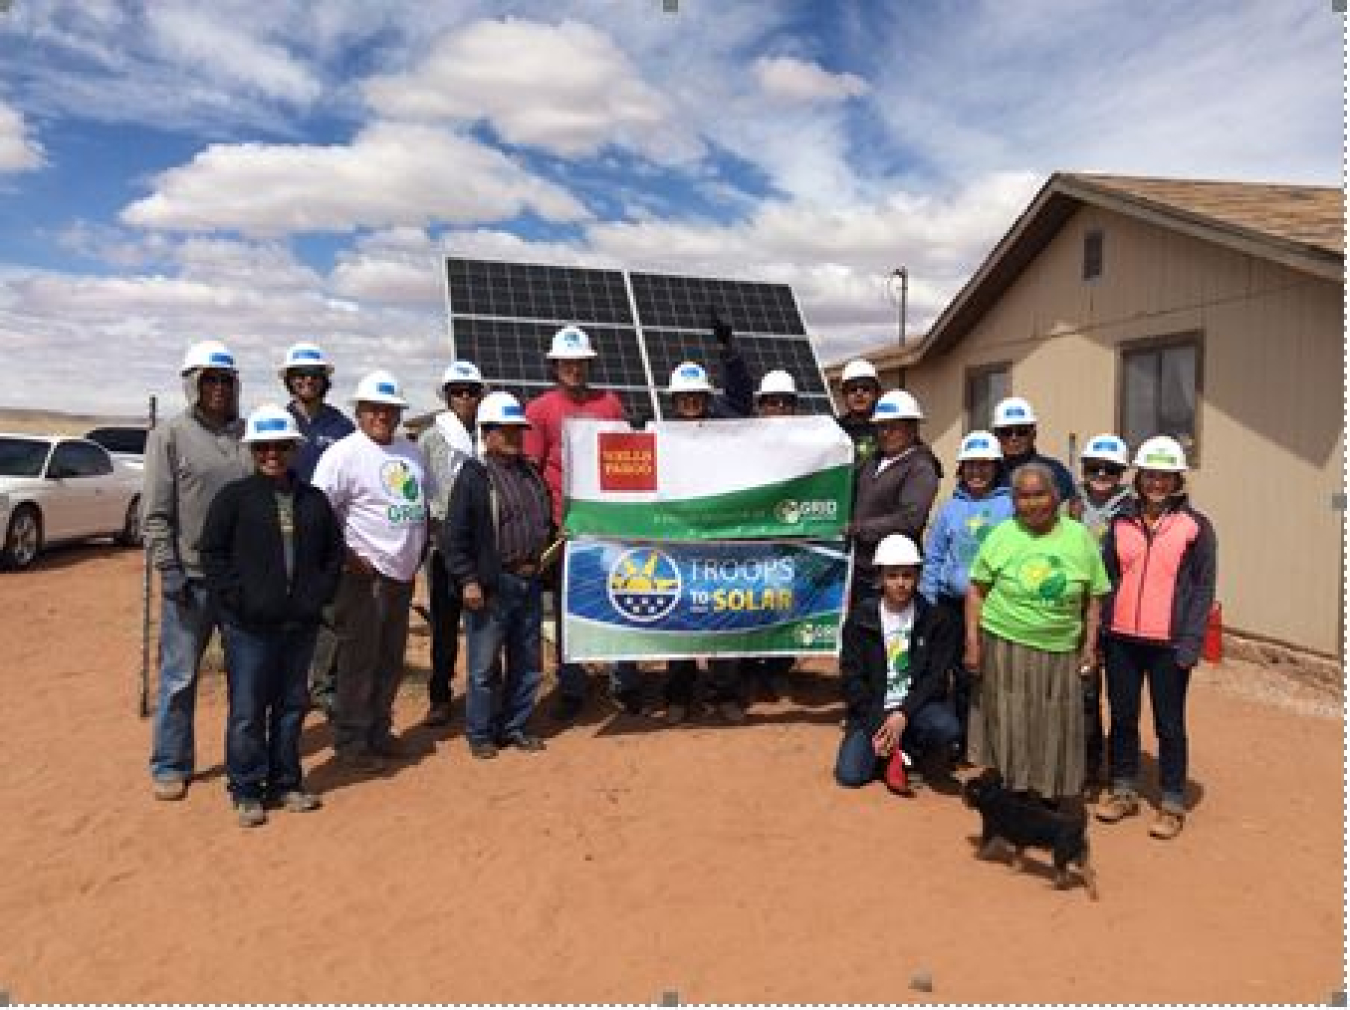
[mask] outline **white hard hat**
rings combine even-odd
[[[1178,441],[1168,436],[1154,436],[1144,441],[1138,448],[1134,462],[1135,469],[1182,473],[1188,469],[1184,451]]]
[[[996,430],[1000,428],[1017,425],[1036,424],[1037,418],[1029,402],[1024,398],[1014,396],[1001,399],[994,409],[991,427]]]
[[[326,374],[331,376],[334,369],[319,346],[312,342],[298,342],[289,347],[278,370],[279,377],[285,380],[287,371],[296,368],[322,368]]]
[[[1128,450],[1125,441],[1115,434],[1103,433],[1094,436],[1088,440],[1081,454],[1082,460],[1091,459],[1104,460],[1115,464],[1123,468],[1128,466]]]
[[[303,440],[303,436],[300,432],[292,415],[286,410],[278,406],[268,404],[256,408],[247,419],[245,433],[240,441],[247,443],[256,442],[290,440]]]
[[[998,461],[1002,459],[1002,451],[995,437],[991,432],[984,430],[974,430],[965,435],[960,444],[957,457],[957,463],[973,460],[979,460]]]
[[[497,391],[487,395],[480,404],[477,416],[477,422],[480,427],[484,425],[514,425],[527,427],[531,426],[518,399],[511,394],[503,391]]]
[[[387,404],[403,408],[408,406],[407,401],[403,398],[399,382],[390,372],[383,370],[375,370],[361,379],[352,398],[353,402],[363,402]]]
[[[873,364],[865,359],[855,359],[846,363],[841,376],[841,384],[845,384],[851,381],[862,379],[869,379],[879,383],[878,374]]]
[[[443,372],[438,392],[443,394],[446,387],[452,384],[466,385],[475,384],[481,387],[485,384],[481,373],[476,365],[466,360],[455,360],[448,365]]]
[[[765,373],[755,394],[757,398],[769,395],[781,395],[798,396],[795,381],[788,371],[776,369]]]
[[[234,356],[222,342],[215,340],[206,340],[191,345],[185,354],[179,374],[185,376],[196,370],[210,369],[237,372]]]
[[[590,338],[586,331],[575,325],[567,325],[556,331],[553,336],[550,349],[546,357],[553,360],[586,359],[597,357],[597,353],[592,347]]]
[[[880,541],[873,556],[873,564],[877,567],[904,566],[918,566],[922,564],[922,558],[916,545],[908,536],[901,534],[889,534]]]
[[[875,404],[871,419],[873,423],[905,419],[921,420],[924,416],[917,400],[912,394],[903,390],[895,390],[883,394]]]
[[[714,391],[706,371],[701,365],[691,361],[686,361],[678,365],[671,374],[668,390],[670,394],[689,392],[712,394]]]

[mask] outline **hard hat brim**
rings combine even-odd
[[[409,405],[405,399],[399,397],[382,394],[376,394],[372,395],[355,395],[350,399],[354,405],[358,405],[363,402],[394,406],[406,409]]]

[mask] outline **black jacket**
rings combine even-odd
[[[917,545],[923,543],[923,535],[943,473],[941,463],[926,443],[918,442],[878,474],[877,468],[882,458],[877,454],[859,469],[856,474],[853,513],[855,570],[860,578],[870,579],[874,572],[872,557],[879,542],[890,534],[900,533],[906,535]]]
[[[294,481],[293,576],[287,581],[283,545],[275,498],[275,483],[269,478],[256,474],[236,480],[222,488],[211,504],[198,545],[208,588],[228,616],[244,627],[274,627],[284,625],[318,625],[324,608],[336,594],[345,556],[345,546],[339,524],[324,493],[302,481]]]
[[[842,689],[850,728],[863,727],[874,734],[885,718],[887,660],[879,609],[881,600],[872,598],[853,608],[843,627],[840,665]],[[932,605],[916,593],[914,600],[916,610],[910,645],[910,689],[899,708],[910,718],[929,701],[940,699],[945,694],[948,672],[956,663],[963,636],[962,624],[947,609]]]
[[[476,581],[486,595],[492,593],[498,585],[502,569],[501,557],[497,545],[497,526],[493,505],[494,492],[486,467],[482,461],[471,458],[464,461],[448,504],[446,521],[441,524],[438,546],[451,580],[451,591],[457,593],[468,582]],[[524,470],[537,484],[547,507],[549,503],[549,490],[532,466],[525,465]],[[553,514],[549,506],[546,514]]]

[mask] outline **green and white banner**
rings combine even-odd
[[[851,508],[853,449],[851,440],[829,416],[805,416],[732,420],[656,422],[637,432],[621,422],[570,419],[564,425],[564,530],[569,536],[590,535],[671,541],[842,536]]]
[[[850,557],[843,541],[770,541],[653,543],[585,537],[567,541],[563,579],[564,653],[568,662],[747,656],[837,656],[850,573]]]

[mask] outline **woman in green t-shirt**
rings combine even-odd
[[[1030,461],[1014,472],[1011,483],[1016,514],[990,531],[973,562],[966,602],[965,666],[975,677],[971,703],[968,747],[972,762],[997,768],[1009,788],[1051,798],[1080,796],[1084,777],[1083,714],[1080,677],[1093,666],[1098,629],[1100,599],[1110,588],[1097,540],[1080,522],[1059,514],[1059,499],[1053,474],[1045,465]]]

